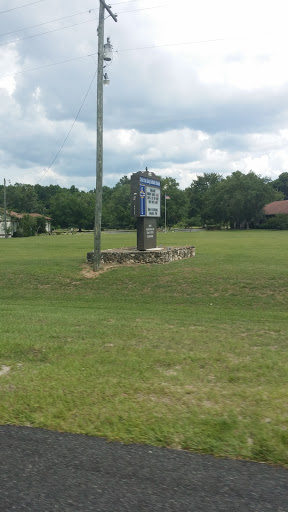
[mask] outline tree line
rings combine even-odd
[[[168,177],[161,179],[162,189],[162,196],[161,200],[162,216],[158,223],[160,227],[164,225],[164,215],[165,193],[167,198],[167,227],[213,226],[226,226],[232,228],[249,228],[258,227],[264,219],[262,210],[265,205],[276,200],[288,199],[288,172],[283,173],[274,181],[259,176],[251,171],[247,174],[237,171],[224,178],[220,173],[208,172],[192,181],[191,185],[184,190],[179,188],[179,184],[175,179]],[[6,187],[7,210],[22,213],[38,213],[52,218],[52,228],[77,228],[81,230],[89,230],[94,228],[95,190],[81,191],[73,185],[69,188],[63,188],[58,185],[43,186],[39,184],[35,185],[17,183]],[[124,175],[114,187],[103,186],[102,229],[135,229],[135,219],[131,215],[130,179]],[[3,184],[0,188],[0,205],[3,206],[4,188]]]

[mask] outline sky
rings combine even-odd
[[[105,38],[109,37],[113,46],[113,62],[104,70],[110,77],[110,85],[104,88],[104,153],[103,184],[112,187],[124,176],[147,168],[159,176],[174,178],[183,189],[205,172],[218,172],[224,177],[237,170],[247,174],[250,170],[261,176],[275,179],[283,172],[288,172],[288,119],[287,12],[284,0],[244,0],[240,2],[203,0],[199,2],[163,0],[122,0],[109,4],[117,17],[117,24],[106,11]],[[75,186],[82,190],[94,190],[96,179],[96,112],[97,32],[99,0],[1,0],[0,13],[0,181],[46,185]]]

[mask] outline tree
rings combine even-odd
[[[261,178],[251,171],[247,174],[236,171],[209,190],[209,194],[206,194],[205,216],[207,221],[211,223],[219,222],[223,224],[229,223],[232,228],[249,227],[258,223],[261,217],[263,207],[268,203],[283,197],[272,188],[271,184],[267,182],[266,178]]]
[[[77,227],[80,231],[83,229],[92,229],[94,224],[95,197],[93,193],[89,192],[90,193],[81,192],[77,190],[63,189],[53,197],[51,201],[51,215],[53,219],[53,224],[62,228],[73,227]]]
[[[41,205],[38,199],[37,193],[32,185],[26,184],[22,184],[16,183],[14,186],[10,185],[7,188],[7,209],[15,211],[21,213],[21,212],[30,213],[38,213],[41,209]]]
[[[189,203],[187,194],[183,190],[179,189],[179,184],[174,178],[166,177],[161,180],[161,219],[159,219],[159,224],[164,226],[165,212],[165,195],[169,197],[170,199],[166,201],[166,216],[167,226],[171,227],[181,223],[186,226],[188,222],[188,209]]]
[[[200,215],[203,223],[207,222],[206,221],[207,213],[207,208],[211,207],[207,203],[209,200],[209,193],[222,179],[222,175],[213,172],[211,173],[206,173],[202,176],[197,176],[197,179],[192,181],[191,185],[186,191],[188,196],[189,204],[189,208],[188,215],[190,219]]]
[[[19,220],[19,225],[16,231],[15,236],[20,237],[24,237],[35,236],[37,228],[37,219],[28,215],[24,215],[20,221]]]
[[[51,201],[54,196],[62,190],[64,190],[58,185],[54,185],[44,186],[37,184],[33,187],[37,195],[38,199],[38,203],[40,206],[39,213],[49,212],[51,207]]]
[[[282,192],[284,195],[284,199],[287,200],[288,198],[288,172],[283,172],[283,173],[279,175],[278,179],[277,179],[272,182],[271,183],[272,187],[279,192]]]
[[[109,201],[110,215],[110,221],[111,227],[118,229],[133,229],[135,226],[135,218],[131,216],[131,191],[130,193],[131,180],[125,175],[115,186],[112,190]]]
[[[46,221],[44,217],[45,216],[40,216],[42,217],[36,217],[36,233],[38,234],[45,233],[46,231]]]

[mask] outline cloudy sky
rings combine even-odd
[[[281,172],[288,171],[288,128],[287,3],[282,0],[244,0],[240,2],[207,0],[173,2],[169,0],[119,0],[111,4],[113,12],[118,14],[117,24],[107,15],[105,22],[105,38],[109,36],[114,48],[113,62],[107,70],[111,83],[104,90],[104,185],[113,186],[122,176],[148,167],[158,175],[175,177],[183,189],[198,175],[213,171],[226,175],[236,170],[246,173],[252,170],[258,174],[275,179]],[[96,119],[96,78],[93,82],[97,66],[97,24],[99,0],[0,0],[0,183],[5,178],[13,183],[74,185],[80,189],[89,190],[95,187]]]

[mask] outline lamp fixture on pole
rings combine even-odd
[[[103,82],[104,86],[106,86],[110,84],[110,80],[107,73],[105,72],[103,76]]]

